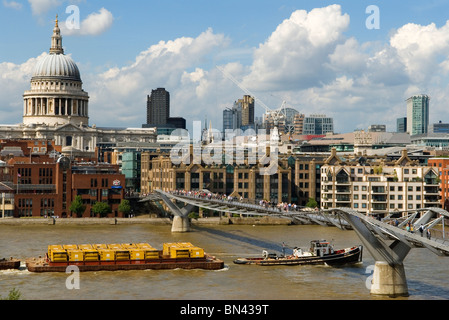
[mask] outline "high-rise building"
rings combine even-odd
[[[241,114],[242,114],[241,118],[242,126],[254,126],[254,119],[255,109],[254,98],[248,95],[244,95],[243,99],[239,99],[236,103],[240,105],[241,105]]]
[[[241,99],[235,101],[232,108],[226,108],[223,112],[223,133],[228,129],[234,130],[239,129],[246,130],[250,128],[255,129],[255,122],[254,99],[250,95],[246,95]]]
[[[303,127],[303,134],[306,135],[323,135],[327,133],[333,133],[334,128],[333,127],[333,118],[328,117],[325,115],[311,115],[307,117],[305,117]]]
[[[442,123],[442,121],[438,121],[440,122],[432,124],[429,127],[429,133],[449,133],[449,123]]]
[[[228,130],[233,130],[233,109],[229,108],[225,108],[227,109],[223,110],[223,133],[227,132],[225,131]]]
[[[386,125],[381,125],[375,124],[377,125],[370,125],[368,128],[368,132],[386,132]]]
[[[302,135],[303,134],[303,130],[305,115],[299,113],[294,116],[293,124],[294,122],[294,133],[298,135]]]
[[[158,126],[159,125],[166,125],[170,116],[170,93],[163,88],[159,88],[152,91],[151,95],[147,97],[147,124]]]
[[[399,133],[403,133],[407,132],[407,119],[406,117],[402,117],[397,119],[397,132]]]
[[[422,94],[420,95],[415,95],[407,99],[407,132],[411,135],[424,134],[428,132],[429,120],[429,96]]]

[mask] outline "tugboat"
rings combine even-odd
[[[15,269],[19,269],[21,264],[21,262],[20,260],[11,258],[8,260],[4,258],[2,259],[0,259],[0,270],[6,270]]]
[[[312,265],[325,264],[333,266],[337,265],[354,264],[362,261],[362,255],[363,247],[361,245],[338,250],[334,250],[333,246],[327,240],[311,240],[309,251],[303,251],[301,248],[295,247],[292,255],[278,255],[274,253],[268,253],[265,249],[262,254],[262,257],[252,258],[239,258],[233,261],[236,264],[252,264],[264,266],[295,265]]]

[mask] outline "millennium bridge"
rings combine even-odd
[[[317,224],[325,226],[334,226],[344,230],[354,230],[364,246],[370,253],[376,262],[373,275],[371,290],[372,294],[394,296],[408,296],[408,290],[403,262],[405,258],[412,248],[426,248],[438,256],[449,256],[449,241],[445,239],[444,232],[434,227],[441,224],[444,229],[444,220],[449,217],[449,213],[441,208],[426,208],[410,211],[396,211],[379,220],[370,215],[363,214],[350,208],[338,208],[314,210],[307,208],[299,208],[287,210],[262,204],[249,203],[233,198],[216,197],[206,192],[195,192],[189,193],[176,191],[168,192],[156,189],[156,192],[142,201],[149,201],[162,200],[173,215],[172,232],[188,232],[190,228],[190,220],[187,215],[196,207],[224,213],[251,216],[265,216],[286,218],[306,224]],[[183,203],[183,207],[178,206]]]

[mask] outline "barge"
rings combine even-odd
[[[224,268],[224,262],[216,257],[208,255],[202,248],[195,247],[190,243],[165,243],[162,250],[158,250],[146,243],[140,243],[136,244],[112,244],[80,245],[53,245],[48,247],[48,251],[44,258],[34,258],[26,260],[26,266],[29,272],[66,272],[68,267],[72,266],[76,266],[80,272],[99,271],[139,270],[156,269],[154,270],[174,269],[178,268],[183,269],[194,269],[219,270]]]
[[[21,261],[17,259],[13,259],[12,256],[9,260],[5,259],[6,258],[0,259],[0,270],[6,270],[15,269],[19,269],[21,264]]]
[[[251,258],[239,258],[233,261],[236,264],[252,264],[264,266],[295,265],[321,265],[325,264],[333,266],[358,263],[362,261],[362,254],[363,248],[361,245],[343,249],[335,250],[331,244],[325,240],[312,240],[309,252],[295,247],[292,255],[283,255],[271,254],[264,250],[261,257]]]

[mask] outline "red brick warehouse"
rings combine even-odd
[[[118,207],[124,197],[125,176],[121,174],[118,165],[76,162],[72,163],[69,158],[63,157],[53,163],[14,163],[14,170],[13,181],[16,188],[14,217],[38,217],[47,216],[72,217],[76,215],[70,212],[69,208],[76,196],[80,195],[86,208],[82,217],[95,217],[91,210],[93,205],[98,201],[106,202],[112,211],[107,217],[121,217]]]

